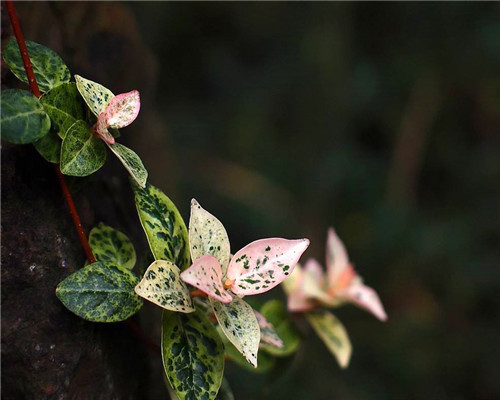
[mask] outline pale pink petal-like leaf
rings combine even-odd
[[[100,114],[99,115],[96,125],[96,132],[99,137],[106,142],[110,144],[114,144],[115,143],[115,139],[114,138],[108,130],[108,127],[106,119],[106,115],[104,112]]]
[[[321,266],[317,261],[313,259],[309,259],[304,266],[302,286],[302,293],[306,298],[311,299],[316,299],[321,301],[327,303],[331,301],[330,296],[324,289],[324,275],[323,270]]]
[[[262,314],[255,310],[254,311],[255,315],[257,319],[260,329],[260,339],[261,343],[269,345],[280,348],[284,347],[283,346],[283,342],[277,333],[274,327]]]
[[[342,294],[342,298],[353,303],[358,306],[372,313],[376,317],[380,320],[385,321],[387,320],[387,316],[383,306],[379,297],[374,289],[365,285],[359,280],[353,284]]]
[[[110,100],[105,112],[107,126],[116,129],[125,127],[131,124],[136,118],[140,109],[140,96],[138,90],[133,90],[133,91],[117,95]]]
[[[337,278],[342,272],[349,264],[349,260],[347,252],[343,243],[337,235],[333,228],[329,228],[328,232],[326,250],[326,264],[328,276],[328,288],[335,286]]]
[[[222,273],[219,261],[214,257],[210,255],[204,255],[196,260],[190,267],[181,273],[181,279],[185,282],[199,289],[208,295],[224,303],[232,302],[232,297],[224,288],[222,284]]]
[[[287,307],[289,311],[294,312],[301,312],[313,309],[314,307],[314,300],[305,296],[303,292],[303,284],[304,274],[302,269],[298,263],[288,278],[283,281],[283,288],[287,296]]]
[[[234,293],[242,296],[262,293],[271,289],[280,283],[290,275],[302,254],[307,248],[309,244],[309,239],[290,240],[279,238],[271,238],[254,241],[240,250],[234,255],[229,264],[226,275],[227,280],[234,282],[230,290]]]
[[[311,259],[308,259],[304,266],[304,272],[306,273],[313,278],[317,285],[321,288],[323,288],[325,283],[325,274],[323,268],[314,258],[309,258]]]

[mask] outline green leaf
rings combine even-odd
[[[148,183],[145,188],[142,188],[133,181],[131,181],[132,188],[134,192],[136,205],[141,223],[144,230],[152,252],[156,260],[166,260],[170,261],[176,265],[182,270],[186,269],[190,263],[188,237],[186,226],[182,217],[173,202],[159,189]]]
[[[75,272],[60,283],[56,289],[56,294],[60,301],[72,312],[84,319],[95,322],[115,322],[125,320],[137,312],[142,306],[142,301],[133,291],[138,279],[130,270],[115,266],[105,266],[99,261]]]
[[[180,278],[180,273],[179,268],[169,261],[161,260],[153,262],[146,271],[140,283],[136,286],[135,291],[138,295],[168,310],[189,313],[195,311],[189,291],[186,285]]]
[[[34,42],[26,41],[27,48],[31,63],[40,91],[45,92],[64,83],[69,82],[71,77],[70,72],[59,55],[52,50],[44,46]],[[24,67],[18,45],[15,38],[11,38],[3,52],[3,58],[5,62],[16,77],[25,83],[29,83]]]
[[[228,303],[222,303],[212,298],[208,298],[211,303],[216,317],[222,330],[228,339],[253,367],[257,367],[257,356],[260,340],[260,330],[257,319],[251,306],[242,299],[238,297],[234,297],[232,302]]]
[[[114,265],[129,269],[133,268],[136,262],[136,253],[133,244],[125,234],[101,222],[95,227],[91,231],[89,235],[89,243],[96,259],[106,265]]]
[[[106,143],[112,152],[117,156],[120,161],[130,174],[135,181],[143,188],[145,187],[148,175],[148,173],[143,164],[140,158],[135,152],[128,148],[116,142],[113,144]]]
[[[79,92],[92,112],[97,117],[103,112],[105,111],[107,106],[114,95],[110,90],[103,86],[97,83],[90,80],[84,78],[78,75],[75,75],[76,84]]]
[[[345,368],[348,366],[352,352],[352,347],[346,330],[340,320],[331,313],[325,310],[317,310],[319,311],[307,312],[305,315],[311,325],[332,354],[335,356],[341,368]]]
[[[88,125],[83,121],[77,121],[69,128],[63,141],[61,151],[61,172],[66,175],[77,176],[87,176],[98,170],[104,165],[106,158],[106,150],[104,145],[101,140],[97,139],[92,133]]]
[[[221,384],[224,367],[224,350],[222,342],[214,326],[200,310],[190,314],[175,313],[164,311],[162,321],[162,356],[164,368],[169,382],[180,400],[196,400],[201,399],[214,400]]]
[[[281,348],[275,346],[271,346],[264,344],[260,347],[267,352],[276,356],[280,356],[285,357],[295,352],[300,344],[300,338],[299,334],[289,319],[289,316],[283,303],[279,300],[270,300],[263,305],[260,311],[263,316],[273,325],[277,333],[283,342],[283,347]]]
[[[75,83],[64,83],[52,89],[43,95],[40,99],[55,128],[59,130],[60,139],[64,139],[67,131],[76,121],[85,119],[85,108],[81,97],[79,94]]]
[[[22,144],[31,143],[41,138],[47,134],[51,126],[50,119],[39,100],[32,94],[26,90],[12,89],[1,91],[1,126],[2,140],[17,144]]]
[[[54,129],[50,129],[48,133],[40,139],[32,143],[36,150],[48,161],[52,163],[58,164],[60,161],[60,157],[62,141]]]

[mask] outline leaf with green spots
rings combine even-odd
[[[290,274],[291,274],[302,254],[310,244],[308,239],[289,240],[281,238],[269,238],[255,241],[249,244],[237,252],[232,258],[227,269],[226,277],[235,283],[230,289],[234,293],[241,296],[259,294],[267,291],[273,288],[283,281]]]
[[[262,344],[279,348],[283,348],[283,342],[276,331],[273,325],[260,313],[254,310],[259,326],[261,335],[261,346]]]
[[[56,289],[56,294],[60,301],[72,312],[84,319],[95,322],[115,322],[125,320],[137,312],[142,306],[142,301],[133,291],[138,279],[130,270],[115,266],[105,266],[100,262],[96,262],[75,272],[60,283]]]
[[[1,91],[1,128],[2,140],[17,144],[23,144],[35,142],[46,135],[49,131],[51,124],[50,119],[39,100],[32,94],[26,90],[12,89]]]
[[[58,129],[58,133],[63,140],[67,131],[76,121],[85,119],[85,107],[81,97],[79,94],[75,83],[64,83],[52,89],[43,95],[40,100],[45,110],[49,116],[55,129]]]
[[[190,314],[172,313],[164,310],[162,321],[162,339],[161,343],[163,364],[169,382],[180,400],[214,400],[221,384],[224,367],[224,348],[221,340],[214,326],[200,310]]]
[[[257,367],[257,356],[260,340],[260,331],[257,319],[251,306],[242,299],[238,297],[234,297],[232,302],[226,304],[209,297],[211,303],[216,317],[222,330],[228,339],[253,367]]]
[[[223,275],[225,274],[230,257],[230,244],[227,233],[223,225],[217,218],[201,207],[199,203],[194,199],[191,200],[191,212],[189,224],[189,237],[191,256],[193,261],[205,254],[211,255],[217,258],[221,264]]]
[[[136,205],[141,223],[144,230],[152,252],[156,260],[169,260],[183,270],[190,265],[188,237],[186,225],[175,205],[161,190],[148,183],[145,188],[141,188],[137,183],[131,181],[132,188],[134,192]]]
[[[84,78],[78,75],[75,75],[76,84],[79,92],[88,106],[92,112],[97,118],[101,113],[105,112],[106,108],[114,95],[110,90],[100,84]]]
[[[341,321],[331,313],[325,310],[319,310],[305,313],[306,317],[313,328],[332,354],[335,356],[341,368],[345,368],[348,366],[352,351],[352,347],[346,330]]]
[[[277,334],[278,334],[283,343],[283,347],[270,346],[265,344],[260,345],[262,349],[269,353],[276,356],[288,356],[296,351],[300,343],[300,336],[299,334],[291,322],[285,306],[280,300],[270,300],[263,305],[260,311],[267,321],[273,325]]]
[[[35,148],[42,156],[46,160],[52,163],[58,164],[60,161],[60,157],[62,141],[54,129],[50,129],[48,133],[43,137],[37,141],[33,142]]]
[[[97,139],[92,133],[88,125],[83,121],[77,121],[69,128],[62,143],[61,154],[61,162],[60,166],[62,174],[73,176],[87,176],[98,170],[104,165],[106,158],[106,150],[104,145],[101,140]]]
[[[64,83],[69,82],[71,77],[70,72],[59,55],[52,50],[44,46],[34,42],[26,41],[26,45],[35,77],[39,87],[40,91],[45,92]],[[3,51],[3,58],[5,62],[16,77],[25,83],[29,83],[26,74],[19,49],[15,38],[11,38]]]
[[[142,161],[136,153],[130,149],[120,144],[115,142],[114,144],[107,144],[111,151],[117,156],[120,161],[130,174],[135,181],[143,188],[145,187],[148,175],[148,173],[143,164]]]
[[[176,311],[185,313],[189,313],[195,311],[189,291],[186,285],[180,278],[180,273],[179,268],[169,261],[159,260],[152,263],[146,271],[140,283],[136,286],[135,291],[138,295],[168,310]]]
[[[136,262],[136,253],[133,244],[125,234],[101,222],[95,227],[91,231],[89,235],[89,243],[96,259],[106,265],[115,265],[129,269],[133,268]]]

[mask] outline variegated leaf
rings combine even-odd
[[[329,228],[327,236],[326,251],[326,266],[328,277],[328,286],[330,287],[334,286],[343,270],[349,267],[349,260],[347,252],[343,243],[337,235],[333,228]]]
[[[290,312],[302,312],[314,308],[314,300],[309,298],[304,294],[303,290],[304,272],[300,264],[297,264],[293,271],[287,279],[283,281],[283,289],[287,295],[287,307]]]
[[[168,310],[176,311],[185,313],[189,313],[195,311],[189,292],[188,288],[180,278],[180,273],[179,268],[169,261],[159,260],[152,263],[145,272],[142,280],[135,288],[135,292],[140,296]]]
[[[164,369],[169,382],[176,394],[180,400],[195,400],[199,399],[214,400],[221,384],[224,367],[224,347],[215,327],[202,312],[198,311],[190,314],[181,314],[164,311],[162,321],[162,339],[161,344]]]
[[[143,188],[145,187],[148,175],[148,173],[142,162],[140,158],[135,152],[128,148],[118,143],[110,144],[107,143],[111,151],[115,154],[134,180]]]
[[[223,225],[217,218],[201,207],[199,203],[194,199],[191,200],[191,212],[189,224],[189,235],[191,255],[193,261],[205,254],[210,254],[217,258],[221,264],[223,276],[225,274],[230,257],[230,244],[227,233]]]
[[[56,131],[51,128],[47,134],[37,141],[33,142],[35,148],[42,156],[46,160],[52,163],[58,164],[60,162],[60,158],[61,148],[62,142]]]
[[[98,136],[104,141],[108,144],[113,144],[115,143],[115,139],[113,135],[108,131],[108,127],[106,119],[106,114],[107,113],[103,112],[99,114],[95,127],[95,130]]]
[[[209,297],[216,317],[222,330],[231,343],[236,347],[251,365],[257,367],[257,357],[260,340],[260,331],[257,319],[251,306],[242,299],[238,297],[234,297],[232,302],[225,304]]]
[[[329,350],[336,358],[341,368],[346,368],[349,363],[352,351],[352,347],[346,330],[338,318],[326,310],[317,310],[319,311],[309,312],[305,314],[309,322]]]
[[[293,270],[302,254],[307,248],[309,244],[309,239],[290,240],[279,238],[271,238],[254,241],[237,252],[230,261],[225,278],[235,282],[230,290],[234,293],[241,296],[262,293],[268,291],[283,281]]]
[[[114,95],[110,90],[100,84],[84,78],[78,75],[75,75],[76,84],[78,90],[93,114],[97,117],[103,112],[105,112],[106,108]]]
[[[283,348],[283,342],[277,333],[274,327],[262,314],[255,310],[254,311],[259,325],[261,336],[261,343],[265,344],[279,348]]]
[[[130,125],[136,118],[140,110],[140,96],[138,90],[134,90],[129,92],[117,95],[111,99],[105,111],[107,126],[113,128],[119,129]]]
[[[101,222],[95,227],[91,231],[89,235],[89,243],[96,259],[106,265],[115,265],[129,269],[133,268],[136,262],[136,253],[133,245],[127,236],[121,232]]]
[[[214,256],[208,255],[203,255],[194,261],[194,263],[187,269],[180,274],[183,281],[201,290],[208,295],[224,303],[232,302],[232,297],[224,288],[222,282],[222,273],[220,263]]]
[[[387,321],[387,315],[381,302],[379,297],[374,289],[363,284],[360,278],[358,278],[355,283],[348,287],[342,295],[342,298],[353,303],[371,313],[381,321]]]
[[[135,197],[135,201],[141,223],[147,237],[152,252],[156,260],[170,260],[182,270],[190,266],[188,238],[187,229],[181,215],[172,201],[160,190],[152,185],[147,183],[145,188],[141,188],[136,182],[132,181],[131,182]]]

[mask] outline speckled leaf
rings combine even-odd
[[[62,84],[70,81],[70,72],[59,55],[52,50],[44,46],[34,42],[26,41],[26,45],[33,69],[40,91],[45,92]],[[7,45],[3,51],[3,58],[7,65],[17,78],[24,82],[29,83],[26,74],[19,49],[15,38],[11,38]]]
[[[242,296],[262,293],[271,289],[283,281],[293,270],[303,252],[307,249],[309,243],[308,239],[289,240],[280,238],[271,238],[254,241],[237,252],[230,261],[227,271],[226,277],[235,282],[230,290],[234,293]]]
[[[279,348],[283,348],[283,342],[277,333],[274,327],[262,314],[255,310],[254,310],[259,326],[260,330],[261,340],[260,338],[261,344],[267,345]]]
[[[115,95],[108,89],[100,84],[84,78],[78,75],[75,75],[76,84],[79,92],[94,115],[97,117],[105,111],[110,101]]]
[[[105,111],[107,126],[113,128],[117,129],[125,127],[131,124],[138,116],[140,109],[140,96],[138,90],[134,90],[129,92],[120,94],[111,99]]]
[[[142,306],[142,301],[133,291],[138,279],[130,270],[114,266],[106,266],[99,262],[95,262],[75,272],[60,283],[56,289],[56,294],[60,301],[72,312],[84,319],[95,322],[115,322],[125,320],[137,312]]]
[[[221,264],[223,275],[225,274],[230,257],[230,245],[227,233],[221,222],[211,214],[202,208],[196,200],[192,198],[191,205],[191,212],[189,224],[189,236],[191,256],[193,261],[205,254],[210,254],[217,258]]]
[[[113,144],[115,143],[115,139],[111,132],[109,132],[107,123],[106,118],[106,114],[107,113],[103,112],[99,114],[95,127],[96,134],[104,141],[109,144]]]
[[[170,260],[182,270],[190,266],[188,238],[187,229],[181,215],[172,201],[160,190],[152,185],[147,183],[145,188],[142,188],[132,180],[131,182],[135,197],[135,201],[141,223],[147,237],[152,252],[156,260]]]
[[[345,368],[348,366],[352,351],[352,347],[346,330],[338,318],[326,310],[319,310],[317,311],[305,313],[307,319],[318,335],[325,344],[329,350],[336,358],[341,368]]]
[[[54,127],[58,132],[61,138],[64,139],[67,131],[77,120],[83,120],[85,117],[85,107],[76,87],[75,83],[64,83],[52,89],[43,95],[40,100],[45,110],[49,116]]]
[[[164,310],[162,321],[162,339],[161,343],[163,364],[169,382],[180,400],[214,400],[221,384],[224,367],[224,350],[222,342],[214,326],[200,310],[190,314],[171,313]]]
[[[197,258],[189,268],[182,272],[181,277],[183,281],[201,290],[211,297],[212,297],[224,303],[232,302],[232,297],[224,288],[222,282],[222,271],[219,261],[213,256],[207,254]]]
[[[261,348],[267,352],[276,356],[288,356],[296,351],[300,343],[300,336],[296,329],[289,319],[289,316],[283,303],[279,300],[270,300],[263,305],[260,311],[265,318],[271,323],[272,323],[277,333],[283,342],[283,347],[269,346],[262,343]]]
[[[120,161],[130,174],[135,181],[143,188],[145,187],[148,175],[148,173],[143,164],[142,161],[136,153],[130,149],[118,143],[111,144],[107,143],[111,151],[117,156]]]
[[[1,92],[1,130],[2,140],[17,144],[23,144],[35,142],[47,134],[51,126],[50,119],[39,100],[32,94],[26,90],[10,89]]]
[[[46,160],[52,163],[56,163],[56,164],[60,162],[60,156],[62,141],[54,129],[50,129],[48,133],[43,137],[37,141],[33,142],[35,148],[42,156]]]
[[[251,306],[242,299],[238,297],[234,297],[232,302],[225,304],[209,297],[216,317],[222,330],[231,343],[241,352],[248,362],[255,367],[257,366],[257,356],[260,339],[260,331],[257,319]]]
[[[101,222],[95,227],[91,231],[89,235],[89,243],[96,259],[106,265],[114,265],[130,269],[132,269],[136,262],[136,253],[133,245],[127,236],[121,232]]]
[[[106,150],[104,144],[92,134],[87,124],[83,121],[76,121],[68,130],[62,144],[61,153],[61,162],[60,166],[62,174],[73,176],[87,176],[98,170],[104,165],[106,158]]]
[[[195,311],[189,292],[188,288],[180,278],[180,272],[177,266],[169,261],[159,260],[152,263],[145,272],[142,280],[135,288],[135,292],[140,296],[168,310],[176,311],[185,313],[189,313]]]

